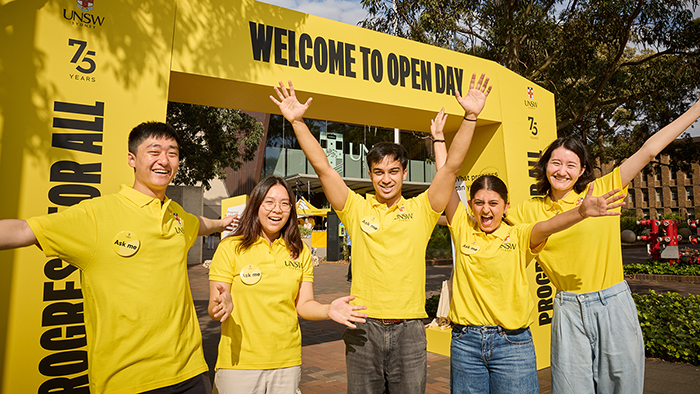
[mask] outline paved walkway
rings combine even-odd
[[[301,389],[303,394],[329,393],[346,393],[346,381],[344,349],[342,338],[344,327],[332,321],[311,322],[300,319],[302,334],[302,378]],[[645,394],[671,394],[696,393],[700,392],[700,367],[686,364],[672,363],[655,359],[646,359]],[[205,357],[210,367],[210,377],[213,379],[220,330],[219,323],[210,319],[206,312],[208,296],[208,270],[200,265],[189,267],[190,282],[203,336]],[[348,266],[343,264],[323,263],[315,268],[314,292],[318,302],[327,303],[338,297],[349,294],[350,286],[345,279]],[[426,394],[449,393],[449,357],[428,352],[428,372]],[[662,291],[674,291],[684,294],[700,294],[700,284],[629,280],[632,291],[636,293],[644,293],[651,289]],[[426,292],[430,294],[437,293],[442,283],[450,274],[451,266],[427,266]],[[626,261],[643,261],[646,257],[643,249],[635,248],[622,250]],[[551,393],[549,368],[539,371],[540,393]],[[205,252],[205,259],[209,258]]]

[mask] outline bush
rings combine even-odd
[[[425,308],[426,312],[431,319],[436,317],[439,301],[440,297],[440,293],[426,299]]]
[[[450,232],[448,226],[436,225],[429,240],[426,251],[426,259],[447,258],[452,258],[452,250]]]
[[[312,229],[307,228],[302,225],[298,225],[299,230],[302,238],[307,238],[311,236],[312,230]]]
[[[668,275],[681,275],[696,276],[700,275],[700,265],[698,264],[687,263],[681,262],[673,263],[666,261],[657,261],[649,259],[646,263],[642,263],[624,264],[623,269],[625,275],[632,274],[645,274]]]
[[[682,296],[676,293],[657,294],[653,290],[647,295],[632,294],[638,309],[638,316],[644,337],[646,353],[648,357],[655,357],[671,361],[676,361],[700,365],[700,296],[696,295]]]

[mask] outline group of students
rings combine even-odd
[[[451,347],[451,391],[457,393],[523,393],[539,391],[531,332],[533,303],[524,269],[535,258],[558,290],[554,302],[551,355],[552,389],[554,393],[642,393],[645,350],[634,303],[623,277],[618,217],[628,183],[652,159],[700,116],[700,102],[654,135],[639,150],[611,173],[595,180],[584,144],[574,139],[559,138],[548,147],[536,165],[537,187],[541,195],[510,209],[506,184],[494,175],[479,176],[470,186],[468,208],[460,202],[453,186],[474,134],[476,123],[490,93],[489,78],[473,75],[466,95],[455,94],[465,114],[447,152],[443,130],[447,116],[442,111],[430,122],[438,169],[429,188],[417,197],[404,199],[400,192],[407,175],[407,154],[400,145],[386,142],[375,144],[366,155],[375,194],[362,197],[347,187],[302,119],[312,100],[298,102],[293,86],[280,83],[271,99],[292,125],[300,146],[319,177],[327,198],[353,239],[351,294],[324,305],[314,300],[311,254],[300,238],[293,192],[283,179],[269,176],[255,187],[242,216],[212,220],[188,214],[164,194],[179,166],[179,136],[168,124],[153,122],[143,123],[130,132],[128,162],[135,174],[133,187],[124,185],[117,194],[84,201],[62,212],[23,220],[0,220],[0,250],[37,244],[48,257],[57,257],[81,270],[90,368],[90,392],[210,393],[199,328],[187,278],[186,253],[198,235],[235,229],[217,248],[210,270],[209,316],[222,324],[214,388],[217,393],[297,393],[301,375],[301,337],[297,316],[310,320],[331,319],[347,326],[344,336],[349,393],[425,393],[427,369],[425,319],[425,250],[433,229],[444,210],[455,244],[456,263],[450,317],[454,324]]]

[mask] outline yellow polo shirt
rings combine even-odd
[[[231,316],[222,323],[222,330],[218,350],[216,369],[271,369],[284,368],[301,365],[301,336],[296,309],[296,300],[301,282],[313,282],[313,268],[310,252],[306,244],[298,257],[294,259],[281,236],[270,244],[261,237],[248,249],[239,253],[236,249],[242,237],[226,237],[219,245],[212,260],[209,277],[211,281],[231,283],[231,293],[234,307]],[[260,278],[255,284],[245,284],[240,275],[243,269],[247,272],[259,270]]]
[[[486,234],[480,229],[478,224],[468,213],[464,205],[460,203],[449,226],[455,243],[456,261],[453,282],[453,291],[449,315],[450,320],[460,325],[496,325],[512,330],[531,326],[534,321],[532,312],[535,306],[530,294],[526,268],[533,255],[529,247],[531,234],[534,223],[511,226],[504,223],[491,234]]]
[[[565,230],[550,236],[545,247],[537,258],[540,265],[554,285],[559,290],[582,293],[602,290],[621,282],[624,278],[622,263],[619,216],[589,218]],[[508,217],[514,223],[526,223],[546,220],[562,212],[578,207],[588,191],[588,187],[580,194],[572,190],[565,198],[555,202],[549,197],[535,197],[520,204],[509,212]],[[622,189],[622,193],[627,193],[627,187],[622,188],[619,169],[615,167],[614,171],[594,181],[594,195],[599,196],[617,188]]]
[[[187,272],[186,254],[196,239],[200,222],[195,216],[187,213],[178,204],[167,198],[164,204],[123,184],[119,193],[84,201],[59,213],[32,218],[27,221],[47,257],[57,257],[80,269],[88,350],[90,391],[96,393],[136,393],[176,384],[208,370],[203,354],[200,329],[190,290]],[[119,247],[118,243],[133,245]],[[136,239],[139,247],[133,246]]]
[[[401,198],[392,208],[380,203],[369,193],[365,199],[348,188],[348,197],[343,210],[336,212],[350,234],[353,243],[352,252],[352,280],[351,293],[356,297],[352,304],[368,306],[366,312],[373,318],[400,318],[407,319],[427,317],[425,310],[425,256],[427,244],[441,212],[434,212],[427,197],[427,191],[414,198],[407,199]]]

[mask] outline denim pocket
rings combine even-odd
[[[457,340],[461,339],[461,338],[464,334],[464,332],[460,330],[461,331],[458,331],[452,330],[451,335],[453,340]]]
[[[529,329],[517,335],[509,335],[504,333],[503,335],[506,341],[511,344],[517,345],[521,345],[528,344],[533,342],[531,331]]]

